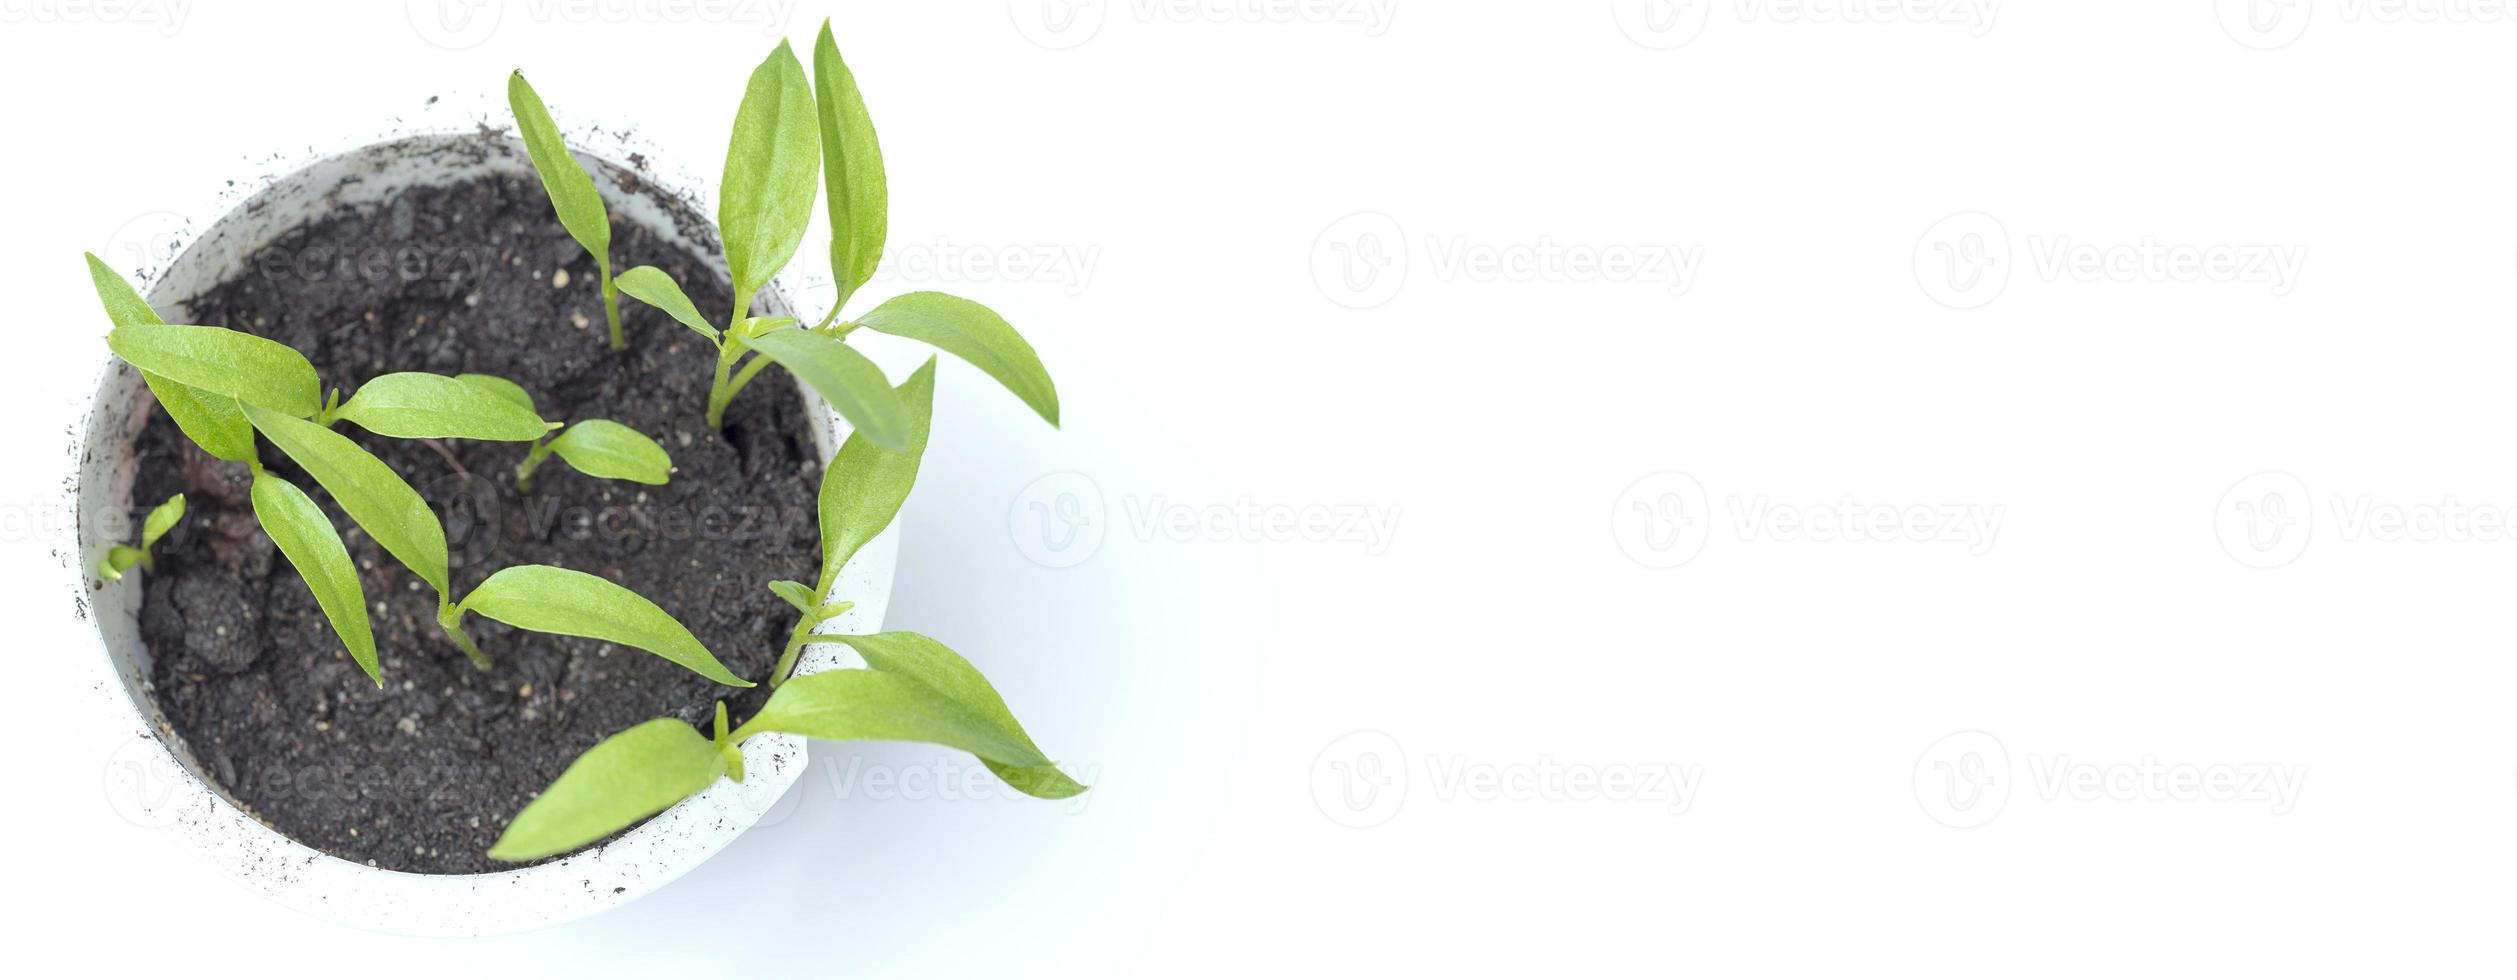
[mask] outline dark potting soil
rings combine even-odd
[[[630,350],[610,352],[594,264],[557,222],[538,182],[501,178],[403,193],[380,204],[339,210],[291,233],[259,253],[237,277],[188,302],[189,321],[246,330],[298,348],[346,398],[360,380],[395,371],[495,374],[523,385],[550,421],[609,418],[656,438],[678,466],[668,486],[588,478],[554,457],[537,470],[530,495],[512,486],[525,444],[391,439],[336,425],[417,487],[445,523],[458,595],[501,567],[538,562],[595,573],[644,595],[681,620],[738,676],[763,679],[794,620],[791,610],[763,586],[773,578],[811,579],[818,559],[813,507],[820,463],[791,378],[766,372],[731,405],[722,435],[702,418],[716,353],[694,333],[624,295],[620,303]],[[473,615],[470,628],[495,665],[477,671],[437,628],[434,591],[358,531],[310,478],[266,443],[262,460],[314,496],[341,530],[361,574],[386,683],[379,691],[349,658],[304,584],[253,519],[246,468],[207,456],[159,412],[139,438],[138,506],[187,493],[189,514],[138,579],[156,703],[209,775],[259,819],[294,839],[343,858],[407,872],[472,873],[515,867],[484,856],[513,815],[590,745],[660,715],[706,724],[721,697],[738,721],[757,709],[768,689],[730,690],[632,647],[518,631]],[[656,264],[682,283],[700,309],[724,315],[730,288],[700,261],[631,224],[614,225],[614,268]]]

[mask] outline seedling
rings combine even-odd
[[[596,261],[611,350],[626,350],[609,254],[610,228],[607,212],[591,177],[570,152],[543,102],[519,70],[511,74],[508,85],[509,102],[528,154],[564,228]]]
[[[604,419],[589,419],[575,423],[553,438],[546,432],[535,437],[525,460],[517,467],[515,484],[519,492],[530,492],[533,473],[554,454],[580,471],[599,478],[624,480],[650,485],[664,485],[674,468],[669,455],[657,442],[624,425]],[[463,374],[456,379],[539,418],[532,396],[513,381],[486,374]]]
[[[839,320],[840,311],[877,270],[887,233],[887,183],[875,130],[826,21],[815,44],[812,80],[784,41],[754,70],[738,109],[720,189],[718,222],[734,291],[733,308],[723,328],[703,316],[666,272],[647,265],[622,272],[618,287],[707,338],[719,352],[707,410],[708,425],[721,429],[726,406],[769,364],[783,365],[875,443],[895,451],[907,445],[906,412],[879,368],[844,340],[860,327],[920,341],[964,359],[1000,382],[1054,426],[1059,412],[1055,386],[1032,348],[1004,319],[978,303],[937,292],[915,292],[896,297],[853,320]],[[802,240],[817,193],[815,162],[826,190],[831,231],[830,264],[839,294],[826,318],[811,328],[749,318],[753,298],[791,259]]]
[[[342,419],[391,437],[536,441],[556,426],[483,384],[427,374],[391,374],[369,381],[347,403],[318,401],[318,374],[304,355],[276,341],[219,327],[166,324],[119,275],[90,254],[90,274],[114,325],[107,342],[116,355],[135,366],[181,430],[208,453],[250,468],[255,517],[306,583],[349,653],[374,682],[382,684],[363,588],[335,526],[303,490],[263,468],[253,438],[258,433],[308,473],[379,546],[437,591],[440,627],[478,668],[491,663],[462,627],[472,612],[529,631],[595,638],[643,649],[731,687],[753,686],[726,669],[687,629],[642,596],[599,577],[552,566],[527,565],[501,569],[460,600],[452,589],[444,529],[424,500],[395,470],[324,423]]]
[[[151,551],[156,542],[180,521],[185,511],[185,496],[179,493],[152,509],[144,520],[141,539],[137,547],[118,545],[111,547],[97,570],[105,580],[119,581],[134,564],[148,571],[155,571]]]
[[[824,556],[817,587],[786,580],[769,586],[803,615],[771,678],[777,687],[758,715],[729,733],[723,702],[719,702],[712,738],[673,718],[654,719],[614,735],[585,752],[513,820],[489,855],[499,860],[530,861],[568,851],[606,837],[713,785],[721,777],[745,780],[741,743],[756,733],[779,732],[819,739],[929,742],[970,753],[1007,784],[1034,798],[1063,799],[1085,791],[1040,751],[987,680],[962,657],[934,639],[908,631],[856,636],[814,634],[812,628],[847,611],[849,603],[825,600],[839,570],[860,547],[890,523],[914,481],[928,430],[934,363],[931,358],[898,392],[912,417],[910,446],[887,451],[861,434],[851,436],[824,475],[819,501]],[[843,669],[790,678],[797,652],[815,638],[849,646],[868,664],[865,669]]]

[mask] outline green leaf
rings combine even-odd
[[[823,173],[831,228],[830,259],[839,294],[833,308],[843,306],[851,295],[874,276],[887,235],[887,181],[877,137],[855,80],[840,55],[827,19],[815,43],[813,67]]]
[[[878,366],[842,341],[812,331],[791,329],[769,332],[751,339],[751,346],[804,381],[857,430],[879,445],[897,450],[906,447],[909,425],[907,410]]]
[[[604,838],[709,787],[726,771],[725,761],[716,746],[689,725],[675,719],[659,718],[635,726],[600,742],[573,762],[556,781],[517,815],[488,854],[491,858],[508,861],[528,861],[559,854]]]
[[[649,485],[662,485],[668,482],[673,464],[667,452],[653,440],[629,427],[605,419],[591,419],[575,423],[552,441],[550,449],[579,471],[598,478],[626,480]]]
[[[380,689],[383,684],[363,590],[356,568],[331,522],[302,489],[265,471],[256,473],[251,488],[251,500],[257,521],[300,575],[352,657]]]
[[[778,580],[767,583],[770,589],[800,612],[809,615],[815,611],[821,600],[821,596],[810,586],[790,580]]]
[[[215,457],[235,462],[251,460],[254,448],[251,428],[232,398],[217,397],[144,370],[141,375],[154,396],[185,435]],[[92,282],[115,327],[137,324],[158,325],[164,322],[124,278],[90,253],[86,257]]]
[[[1001,760],[1027,768],[1051,764],[1021,739],[930,686],[898,674],[869,670],[834,670],[793,678],[776,689],[762,709],[735,737],[761,731],[783,732],[823,740],[874,740],[924,742],[959,749],[988,760]]]
[[[809,223],[818,191],[819,145],[811,87],[793,50],[783,41],[752,73],[736,118],[722,179],[718,223],[738,306],[762,288],[794,256]]]
[[[179,522],[185,514],[187,502],[184,494],[178,493],[151,510],[144,520],[140,548],[144,550],[150,548]]]
[[[384,374],[365,383],[334,415],[381,435],[404,439],[453,438],[528,443],[547,435],[552,427],[527,408],[519,406],[509,395],[456,377],[416,372]]]
[[[896,391],[911,423],[906,444],[898,450],[882,448],[860,433],[851,433],[826,469],[816,504],[824,554],[820,578],[826,590],[849,559],[893,521],[915,483],[929,433],[935,363],[932,357]]]
[[[144,555],[141,550],[127,546],[117,545],[109,548],[107,556],[100,563],[98,573],[108,581],[120,581],[129,569],[140,562]]]
[[[599,269],[609,272],[609,226],[605,207],[591,177],[569,151],[545,104],[518,70],[508,80],[508,99],[524,144],[563,228],[595,259]]]
[[[969,362],[1005,386],[1054,427],[1059,422],[1059,407],[1055,386],[1031,346],[1001,317],[977,302],[937,292],[915,292],[893,298],[854,322],[860,327],[924,342]]]
[[[638,266],[624,272],[614,281],[620,290],[645,303],[666,313],[674,319],[715,342],[719,339],[720,332],[703,317],[670,275],[653,266]]]
[[[730,673],[690,631],[654,603],[624,587],[589,573],[545,565],[525,565],[506,568],[494,573],[460,603],[458,607],[522,629],[551,634],[592,638],[648,651],[720,683],[740,688],[754,685]]]
[[[448,592],[447,550],[443,527],[424,500],[392,468],[340,434],[325,427],[248,404],[245,410],[254,427],[323,486],[346,514],[390,554],[445,596]]]
[[[220,327],[134,323],[116,327],[107,339],[112,352],[140,369],[207,392],[299,418],[313,416],[321,406],[318,377],[313,366],[302,354],[276,341]]]
[[[501,377],[484,374],[467,373],[455,376],[457,380],[473,387],[484,394],[504,400],[538,416],[538,410],[531,395],[517,383]]]
[[[1038,758],[1041,754],[990,683],[964,658],[933,639],[911,632],[894,632],[863,636],[830,636],[825,639],[850,645],[874,670],[907,677],[934,690],[996,726]],[[1056,799],[1072,796],[1086,789],[1042,759],[1036,762],[977,752],[992,770],[1020,791],[1036,797]]]

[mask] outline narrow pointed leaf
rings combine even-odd
[[[392,468],[339,433],[313,423],[250,405],[245,410],[256,429],[312,476],[331,495],[344,512],[390,554],[445,596],[448,591],[447,548],[442,525],[419,494]]]
[[[721,333],[701,314],[670,275],[653,266],[638,266],[625,271],[614,281],[620,290],[641,301],[664,312],[675,320],[715,342]]]
[[[543,633],[599,639],[648,651],[718,682],[739,688],[754,685],[732,674],[689,630],[652,602],[630,590],[593,574],[547,565],[526,565],[504,568],[489,577],[459,604],[461,608],[519,628]]]
[[[774,731],[827,740],[871,740],[925,742],[1028,768],[1050,764],[1021,738],[929,686],[902,675],[870,670],[834,670],[792,678],[777,688],[760,712],[744,726],[746,732]]]
[[[185,514],[187,503],[184,494],[178,493],[154,508],[144,519],[142,539],[140,546],[144,550],[153,547],[156,542],[175,527]]]
[[[251,428],[232,398],[216,396],[144,370],[141,376],[159,403],[188,438],[215,457],[238,463],[251,459],[254,447]],[[85,257],[94,286],[114,326],[163,324],[162,320],[125,279],[90,253]]]
[[[751,347],[803,380],[857,430],[879,445],[893,449],[906,448],[909,426],[907,410],[878,366],[842,341],[807,330],[778,330],[751,339]]]
[[[624,480],[651,485],[662,485],[668,482],[673,465],[668,453],[653,440],[629,427],[605,419],[591,419],[575,423],[553,440],[551,450],[579,471],[599,478]]]
[[[818,190],[819,140],[811,89],[799,60],[783,41],[752,73],[736,118],[722,178],[718,222],[738,304],[755,293],[791,260],[809,223]]]
[[[1035,797],[1062,798],[1081,792],[1084,788],[1050,766],[991,684],[964,658],[937,641],[917,633],[895,632],[864,636],[832,636],[827,639],[849,645],[876,671],[902,676],[930,688],[998,728],[1030,752],[1031,760],[975,752],[1002,778],[1017,789]]]
[[[455,376],[457,380],[473,387],[483,393],[509,402],[538,417],[538,410],[531,395],[517,383],[494,375],[468,373]]]
[[[602,839],[707,788],[726,772],[724,757],[710,740],[678,719],[662,718],[645,722],[603,740],[573,762],[554,783],[515,817],[488,856],[504,861],[527,861],[559,854]]]
[[[608,271],[609,226],[605,207],[592,179],[569,150],[547,108],[519,70],[510,75],[507,95],[521,136],[541,182],[552,201],[555,212],[564,228],[596,261],[599,269]]]
[[[381,687],[382,679],[362,586],[356,568],[332,523],[302,489],[265,471],[254,476],[250,497],[257,521],[301,577],[355,662]]]
[[[855,80],[838,51],[829,23],[825,22],[815,44],[813,63],[815,97],[831,235],[830,259],[839,294],[835,305],[840,306],[875,273],[887,235],[887,181],[877,137]]]
[[[812,587],[799,582],[788,580],[779,580],[768,583],[768,587],[776,594],[795,608],[801,613],[810,614],[814,612],[821,600],[821,596],[814,591]]]
[[[134,323],[116,327],[108,338],[109,347],[118,356],[142,370],[214,394],[302,419],[313,415],[322,407],[316,370],[302,354],[276,341],[220,327]]]
[[[882,448],[859,432],[850,434],[827,468],[818,494],[817,509],[823,552],[821,578],[825,591],[849,559],[893,521],[914,486],[929,433],[935,364],[932,357],[896,391],[909,417],[909,431],[905,446],[896,450]]]
[[[455,438],[528,443],[547,435],[551,428],[530,409],[520,406],[507,395],[455,377],[417,372],[385,374],[364,383],[335,416],[381,435],[404,439]]]
[[[1003,318],[977,302],[937,292],[915,292],[892,298],[856,321],[860,327],[924,342],[969,362],[1002,384],[1053,426],[1059,423],[1059,406],[1055,386],[1033,349]]]

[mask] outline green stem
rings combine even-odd
[[[611,351],[624,351],[627,347],[622,328],[618,305],[618,291],[607,262],[601,268],[601,292],[608,324]]]
[[[738,295],[733,304],[732,316],[727,322],[728,333],[719,346],[720,354],[713,379],[706,419],[710,429],[722,429],[724,411],[731,400],[730,373],[735,361],[747,350],[732,333],[746,318],[750,301],[749,295]]]
[[[515,486],[519,493],[526,494],[531,493],[533,472],[551,455],[551,440],[546,437],[536,440],[527,457],[518,467],[516,475]]]
[[[729,403],[735,397],[766,367],[771,363],[766,356],[755,355],[735,372],[729,384],[727,399]]]
[[[477,669],[487,671],[491,669],[491,660],[480,649],[462,628],[462,610],[449,603],[441,593],[440,600],[439,622],[441,626]]]
[[[828,330],[837,319],[840,310],[839,306],[835,304],[823,321],[813,328],[817,331]]]

